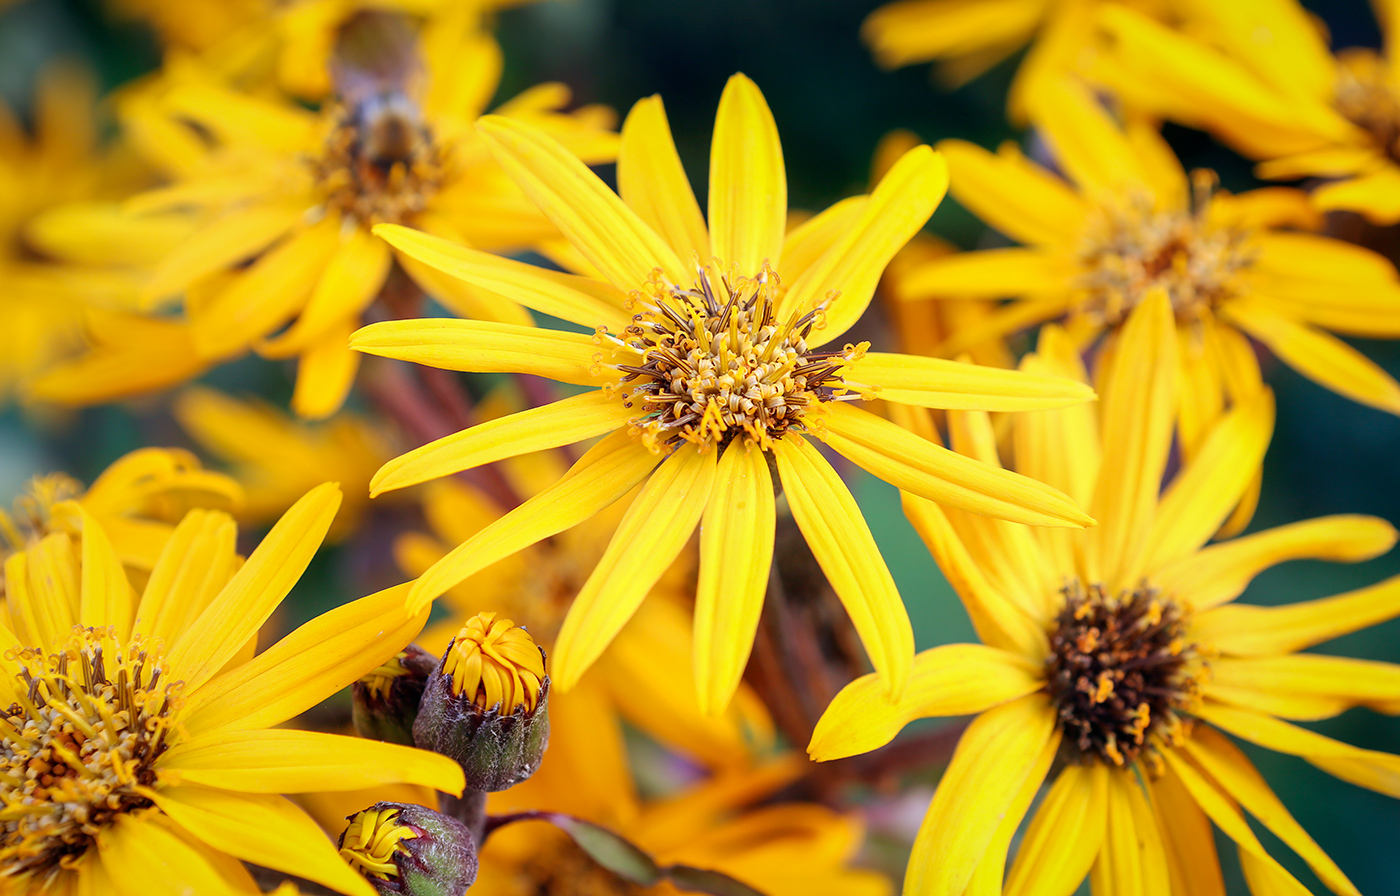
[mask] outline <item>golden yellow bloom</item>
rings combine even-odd
[[[1329,53],[1326,36],[1309,11],[1292,0],[1262,3],[1205,4],[1190,37],[1117,6],[1105,5],[1100,21],[1114,48],[1101,64],[1096,76],[1119,90],[1130,104],[1212,132],[1244,154],[1260,161],[1256,172],[1263,178],[1328,178],[1309,195],[1318,209],[1358,211],[1379,225],[1400,222],[1400,80],[1396,74],[1396,15],[1379,15],[1387,46],[1385,53],[1356,48]],[[1389,4],[1377,3],[1378,11],[1387,12]]]
[[[401,488],[489,462],[607,434],[561,480],[454,550],[414,584],[414,605],[423,605],[479,568],[586,520],[645,482],[565,619],[552,658],[555,682],[567,691],[605,648],[701,525],[695,674],[702,707],[715,712],[727,705],[748,659],[771,566],[775,513],[774,467],[795,518],[892,691],[904,688],[913,635],[892,579],[851,494],[806,436],[813,435],[881,477],[939,500],[1025,523],[1077,527],[1091,521],[1061,494],[1039,483],[969,461],[855,406],[855,400],[879,397],[918,405],[1016,410],[1076,403],[1093,394],[1077,383],[933,359],[869,352],[867,343],[830,347],[859,320],[888,261],[924,224],[946,189],[946,165],[928,146],[905,153],[871,194],[842,201],[786,237],[786,180],[776,126],[757,86],[736,74],[721,97],[712,147],[708,228],[680,164],[659,97],[640,100],[624,125],[616,195],[561,143],[526,123],[490,116],[479,124],[501,162],[599,275],[562,275],[496,257],[408,228],[383,226],[376,231],[409,256],[539,311],[596,329],[594,336],[486,321],[423,320],[376,323],[353,336],[354,349],[459,370],[530,373],[592,388],[584,393],[459,432],[390,461],[374,478],[373,493]]]
[[[1259,364],[1246,336],[1256,338],[1287,364],[1330,390],[1392,413],[1400,413],[1400,383],[1328,331],[1371,337],[1400,336],[1400,277],[1385,258],[1352,244],[1284,229],[1311,221],[1304,195],[1277,187],[1233,195],[1214,189],[1213,174],[1200,170],[1188,177],[1157,131],[1137,121],[1120,128],[1080,84],[1063,81],[1034,95],[1031,115],[1055,153],[1068,182],[1029,161],[1009,144],[996,154],[957,140],[939,144],[951,164],[953,193],[987,222],[1025,246],[979,251],[934,259],[904,271],[896,289],[906,300],[956,296],[1011,299],[990,319],[954,335],[941,350],[955,351],[986,337],[1060,318],[1081,348],[1119,329],[1126,315],[1156,291],[1165,292],[1171,302],[1182,347],[1177,358],[1183,380],[1193,385],[1179,394],[1182,441],[1188,455],[1195,451],[1209,425],[1227,408],[1259,390]]]
[[[264,524],[274,519],[312,486],[328,479],[341,483],[348,497],[327,537],[333,542],[355,532],[368,506],[367,487],[373,473],[392,453],[387,437],[366,418],[344,411],[321,423],[307,423],[254,399],[240,400],[200,386],[185,389],[175,400],[173,409],[177,419],[199,446],[229,466],[247,496],[237,516],[245,524]]]
[[[497,619],[495,612],[480,613],[466,621],[448,649],[442,670],[451,680],[452,690],[455,695],[471,694],[473,703],[483,710],[497,707],[504,716],[521,706],[533,713],[545,676],[543,656],[528,632],[508,619]]]
[[[836,697],[816,728],[808,752],[825,761],[885,745],[914,718],[978,714],[959,742],[913,847],[905,893],[953,896],[964,892],[1073,893],[1087,874],[1096,896],[1136,893],[1224,894],[1210,823],[1236,842],[1254,893],[1305,892],[1263,848],[1244,817],[1246,811],[1295,851],[1335,893],[1356,894],[1347,878],[1300,827],[1225,733],[1302,758],[1347,781],[1400,797],[1400,757],[1353,747],[1283,721],[1327,718],[1355,705],[1400,712],[1400,666],[1297,651],[1400,614],[1400,577],[1340,596],[1275,608],[1231,603],[1257,573],[1284,560],[1308,558],[1356,561],[1382,554],[1396,542],[1396,529],[1378,518],[1337,515],[1207,545],[1255,478],[1273,430],[1272,396],[1263,389],[1222,416],[1196,455],[1161,489],[1173,441],[1179,343],[1167,297],[1159,291],[1132,311],[1100,376],[1102,404],[1017,416],[1011,437],[1018,469],[1044,477],[1086,503],[1101,522],[1086,532],[1015,527],[947,509],[906,492],[904,508],[960,596],[983,643],[946,645],[918,654],[907,695],[892,701],[872,675],[852,683]],[[1064,331],[1051,324],[1023,366],[1086,377],[1078,352]],[[987,414],[949,412],[952,439],[992,464],[1000,461]],[[1003,888],[1008,846],[1052,766],[1050,787],[1028,826]]]
[[[209,893],[256,890],[239,859],[303,877],[348,893],[371,894],[373,890],[345,864],[312,820],[279,793],[312,789],[349,789],[400,781],[460,792],[464,780],[456,763],[426,752],[353,738],[275,728],[388,659],[419,631],[427,615],[405,613],[403,588],[383,591],[323,614],[258,655],[257,632],[295,583],[320,544],[340,501],[337,487],[326,483],[299,500],[241,565],[234,552],[235,523],[220,511],[193,510],[170,537],[139,597],[133,590],[111,541],[94,515],[78,505],[66,509],[81,522],[81,547],[66,532],[50,535],[5,562],[10,625],[1,629],[0,717],[4,733],[0,740],[0,866],[7,891]]]
[[[363,312],[381,295],[399,303],[395,313],[415,314],[420,288],[455,313],[524,325],[530,315],[513,301],[477,291],[387,246],[369,232],[372,225],[386,221],[409,224],[492,251],[544,247],[558,232],[496,164],[471,125],[496,90],[501,68],[501,54],[490,36],[443,26],[423,33],[420,47],[388,27],[375,35],[409,57],[403,80],[378,81],[363,72],[345,74],[340,96],[317,115],[298,105],[238,92],[198,77],[172,78],[156,99],[141,102],[132,129],[161,128],[167,142],[183,139],[176,182],[128,201],[124,233],[139,232],[177,210],[201,225],[157,262],[143,289],[149,308],[182,298],[194,352],[206,367],[255,350],[264,357],[300,359],[292,408],[303,417],[326,417],[341,406],[357,372],[359,355],[345,347]],[[562,85],[544,83],[505,103],[497,112],[540,125],[592,162],[610,161],[617,149],[609,112],[594,107],[562,114],[570,95]],[[81,361],[37,383],[35,393],[49,400],[80,403],[112,397],[113,379],[139,389],[176,383],[189,375],[188,365],[171,363],[160,372],[144,350],[162,351],[162,344],[126,346],[122,357],[136,369],[121,377],[97,377]],[[72,215],[68,227],[100,239],[111,230],[105,214]],[[438,78],[416,90],[412,67],[424,64]]]

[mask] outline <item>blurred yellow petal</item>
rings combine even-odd
[[[1004,896],[1004,877],[1007,870],[1007,855],[1012,841],[1018,833],[1026,813],[1036,798],[1047,775],[1057,756],[1059,743],[1054,739],[1046,743],[1026,777],[1019,792],[1009,804],[987,848],[971,878],[963,896]]]
[[[1049,790],[1027,829],[1006,882],[1005,896],[1072,896],[1088,873],[1104,841],[1106,812],[1108,808],[1110,775],[1117,775],[1100,762],[1087,765],[1070,765],[1063,769]]]
[[[1188,893],[1194,896],[1225,896],[1225,888],[1210,820],[1185,789],[1178,777],[1169,773],[1146,782],[1166,856],[1173,893]]]
[[[1240,656],[1263,656],[1294,652],[1385,621],[1400,615],[1400,576],[1344,594],[1315,600],[1270,607],[1233,603],[1197,614],[1192,621],[1193,636],[1227,655]]]
[[[330,328],[305,349],[299,360],[295,387],[291,401],[291,408],[299,416],[310,419],[325,419],[341,409],[353,385],[362,355],[349,348],[347,343],[358,322],[354,317]]]
[[[1377,170],[1365,173],[1358,176],[1321,184],[1310,193],[1314,204],[1323,211],[1344,210],[1359,212],[1375,225],[1390,225],[1400,221],[1400,168],[1393,164],[1387,164]]]
[[[900,298],[907,300],[950,298],[1003,298],[1042,291],[1059,286],[1076,273],[1066,257],[1046,250],[1012,247],[963,252],[926,261],[899,279]]]
[[[1147,803],[1136,774],[1114,770],[1108,778],[1106,832],[1103,838],[1102,849],[1091,873],[1091,884],[1094,891],[1124,896],[1171,896],[1169,869],[1164,845],[1150,807]]]
[[[1336,712],[1358,705],[1388,706],[1400,703],[1400,665],[1377,661],[1309,654],[1239,658],[1221,657],[1211,662],[1211,677],[1205,688],[1206,694],[1214,694],[1218,688],[1252,691],[1259,699],[1258,708],[1270,712],[1267,701],[1274,699],[1316,701],[1320,706],[1330,703]],[[1280,707],[1275,714],[1288,717],[1292,714]]]
[[[766,261],[773,270],[781,270],[780,260],[787,220],[787,182],[778,130],[760,89],[744,74],[735,74],[728,80],[719,103],[711,144],[708,206],[712,253],[725,265],[736,265],[742,276],[755,276]],[[650,187],[674,189],[674,185],[662,183]]]
[[[877,386],[876,398],[924,407],[960,410],[1020,411],[1056,408],[1094,400],[1094,390],[1083,382],[1056,376],[1049,376],[943,359],[896,353],[868,352],[844,371],[848,381]]]
[[[251,206],[224,216],[197,230],[188,238],[172,249],[153,273],[144,290],[145,297],[152,302],[180,292],[197,279],[233,266],[263,249],[293,228],[306,209],[300,204],[271,203]]]
[[[936,147],[947,158],[954,197],[992,227],[1018,241],[1031,244],[1057,246],[1072,242],[1087,214],[1086,205],[1065,182],[1041,168],[1020,161],[1019,156],[997,155],[964,140],[943,140]]]
[[[1142,189],[1150,186],[1149,180],[1139,166],[1136,152],[1121,129],[1094,95],[1083,83],[1066,76],[1043,81],[1029,98],[1029,112],[1031,120],[1049,142],[1058,164],[1089,197],[1110,197],[1135,188]]]
[[[287,331],[272,338],[258,348],[263,357],[278,358],[287,357],[304,349],[347,319],[356,318],[377,298],[389,273],[392,257],[388,246],[361,227],[356,227],[341,239],[315,283],[309,299],[293,324]]]
[[[619,195],[649,225],[674,248],[683,262],[694,258],[699,262],[707,261],[711,253],[709,236],[704,219],[676,149],[661,97],[655,95],[636,101],[623,124],[616,173]]]

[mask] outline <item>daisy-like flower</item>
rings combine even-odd
[[[361,357],[345,347],[363,312],[392,284],[399,295],[420,289],[462,315],[523,324],[531,318],[518,304],[472,288],[388,247],[369,230],[383,221],[407,224],[491,251],[541,248],[558,233],[498,166],[471,125],[495,92],[503,62],[493,39],[445,18],[429,24],[420,38],[400,19],[364,19],[344,34],[338,98],[316,114],[296,104],[241,93],[194,75],[171,79],[156,99],[142,99],[131,127],[173,133],[183,141],[174,184],[133,197],[125,206],[128,235],[178,210],[201,224],[193,234],[172,246],[151,272],[143,293],[151,309],[183,296],[193,350],[206,367],[255,350],[264,357],[300,359],[292,408],[303,417],[325,417],[341,407]],[[611,160],[618,144],[609,112],[593,107],[562,114],[570,95],[562,85],[545,83],[504,104],[497,113],[528,121],[554,134],[590,162]],[[114,389],[82,360],[36,384],[37,397],[73,403],[110,398]],[[100,239],[110,231],[107,210],[97,210],[89,221],[72,214],[67,226]],[[171,385],[190,374],[183,365],[170,365],[166,382],[138,386]],[[116,346],[129,361],[143,355],[142,346]],[[434,79],[416,86],[416,69],[426,65]]]
[[[1382,554],[1396,542],[1395,529],[1378,518],[1339,516],[1302,522],[1206,546],[1254,478],[1272,433],[1272,396],[1265,390],[1227,413],[1210,432],[1198,455],[1161,490],[1172,447],[1178,343],[1168,299],[1160,290],[1131,313],[1117,348],[1100,373],[1101,405],[1016,416],[1011,439],[1018,467],[1064,488],[1094,511],[1100,525],[1086,532],[1017,528],[939,506],[906,492],[904,507],[970,614],[982,643],[945,645],[920,653],[905,697],[891,701],[871,675],[850,684],[835,698],[815,730],[808,752],[819,761],[875,750],[915,718],[978,714],[962,737],[915,842],[904,887],[908,894],[1008,893],[1071,894],[1089,874],[1095,896],[1144,893],[1220,896],[1224,891],[1210,823],[1236,842],[1254,893],[1305,892],[1262,847],[1245,818],[1246,812],[1300,855],[1331,890],[1355,895],[1352,884],[1296,822],[1226,733],[1306,760],[1344,780],[1400,797],[1400,757],[1353,747],[1284,721],[1327,718],[1359,704],[1393,712],[1400,708],[1400,666],[1297,651],[1400,614],[1400,577],[1344,595],[1276,608],[1232,603],[1256,574],[1282,561],[1305,558],[1356,561]],[[1049,325],[1025,367],[1086,377],[1077,350],[1061,329]],[[949,413],[953,441],[997,463],[997,444],[985,413]],[[1049,788],[1031,820],[1003,887],[1008,846],[1048,774]]]
[[[427,615],[406,613],[402,586],[353,602],[316,618],[261,653],[255,653],[258,630],[293,586],[320,544],[340,502],[335,484],[314,488],[285,514],[243,564],[237,560],[234,521],[221,511],[191,510],[169,538],[140,596],[135,594],[110,539],[94,515],[72,502],[54,509],[73,518],[82,535],[80,547],[66,532],[48,536],[5,562],[10,625],[0,630],[0,863],[0,884],[5,892],[207,894],[258,891],[241,860],[316,881],[349,894],[372,894],[372,888],[341,861],[330,839],[282,793],[406,782],[461,792],[461,767],[436,754],[355,738],[275,728],[387,660],[418,633]]]
[[[1285,0],[1265,4],[1243,3],[1210,4],[1189,37],[1124,8],[1106,4],[1099,19],[1113,46],[1096,75],[1122,93],[1131,104],[1211,132],[1247,156],[1260,161],[1256,173],[1269,180],[1314,177],[1328,179],[1310,193],[1318,209],[1356,211],[1382,226],[1400,221],[1400,50],[1396,46],[1400,23],[1387,3],[1376,3],[1385,36],[1385,51],[1354,47],[1331,54],[1325,32],[1301,3]]]
[[[1284,228],[1309,223],[1312,214],[1302,193],[1277,187],[1233,195],[1215,189],[1212,173],[1198,170],[1188,177],[1156,130],[1137,122],[1121,128],[1082,85],[1066,80],[1033,95],[1032,117],[1068,179],[1063,179],[1027,160],[1010,144],[996,154],[960,141],[946,141],[938,147],[949,159],[954,195],[991,226],[1025,245],[938,257],[903,270],[896,289],[907,300],[953,295],[1009,300],[992,319],[954,335],[942,349],[956,352],[980,339],[1060,318],[1081,347],[1118,330],[1127,315],[1156,290],[1167,292],[1183,347],[1177,358],[1183,380],[1193,385],[1179,395],[1183,445],[1190,454],[1221,410],[1257,392],[1261,373],[1247,336],[1259,341],[1286,363],[1329,390],[1392,413],[1400,413],[1400,386],[1376,364],[1330,333],[1382,338],[1400,335],[1400,277],[1387,259],[1353,244]]]
[[[749,656],[771,565],[777,484],[872,658],[894,692],[905,685],[913,645],[908,616],[851,493],[808,438],[813,435],[881,477],[931,498],[1025,523],[1074,527],[1091,521],[1064,496],[1037,482],[986,467],[916,437],[853,403],[874,396],[920,405],[1018,410],[1079,402],[1092,396],[1081,384],[933,359],[869,352],[867,343],[835,345],[864,312],[885,263],[922,227],[946,189],[946,165],[928,146],[907,152],[870,195],[847,199],[785,236],[786,182],[776,125],[757,86],[736,74],[720,100],[712,148],[708,228],[684,174],[658,97],[640,100],[625,122],[618,166],[619,197],[558,141],[526,123],[493,116],[479,124],[501,162],[599,275],[570,276],[508,261],[399,226],[376,229],[403,253],[542,312],[597,329],[593,335],[481,321],[396,321],[371,325],[353,336],[354,349],[457,370],[521,372],[592,387],[581,394],[462,431],[397,458],[378,472],[371,489],[379,494],[496,460],[611,433],[583,456],[562,479],[452,551],[414,584],[415,607],[488,564],[586,520],[645,482],[565,618],[551,660],[555,684],[566,691],[607,646],[701,524],[695,674],[702,707],[715,712],[727,705]]]

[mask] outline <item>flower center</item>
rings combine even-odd
[[[101,829],[119,815],[152,806],[150,796],[157,781],[156,761],[179,735],[175,719],[183,683],[164,681],[160,652],[139,638],[122,645],[111,629],[76,629],[64,649],[49,655],[31,647],[10,651],[5,660],[20,666],[11,683],[18,700],[0,713],[0,866],[5,877],[39,884],[85,853]]]
[[[416,839],[419,833],[412,828],[399,823],[399,811],[395,809],[368,809],[353,815],[341,841],[340,855],[352,866],[366,876],[386,880],[399,877],[399,872],[393,856],[397,852],[407,852],[401,841]]]
[[[1160,760],[1154,751],[1159,742],[1173,743],[1180,735],[1183,713],[1195,698],[1198,686],[1192,675],[1199,653],[1184,641],[1184,625],[1179,608],[1146,584],[1133,591],[1110,597],[1099,584],[1086,587],[1076,579],[1062,591],[1066,600],[1050,637],[1051,654],[1047,662],[1047,687],[1058,713],[1066,750],[1076,762],[1100,761],[1123,767],[1143,756],[1153,768]]]
[[[1377,52],[1361,49],[1352,49],[1339,54],[1338,76],[1333,103],[1338,113],[1370,134],[1378,151],[1392,160],[1400,163],[1400,98],[1392,87],[1386,61]]]
[[[640,366],[615,365],[623,374],[618,389],[627,407],[638,407],[642,413],[631,422],[647,444],[655,450],[687,440],[705,449],[724,446],[740,435],[764,449],[790,429],[803,429],[803,416],[814,403],[861,397],[841,379],[841,368],[863,356],[869,344],[847,345],[838,351],[810,351],[806,341],[813,328],[823,324],[825,303],[803,314],[795,310],[781,323],[776,316],[778,278],[766,265],[755,278],[717,275],[704,268],[698,269],[695,287],[686,289],[662,282],[659,276],[633,297],[643,306],[620,341],[643,355]]]
[[[1082,272],[1076,285],[1085,292],[1079,310],[1101,326],[1117,326],[1155,287],[1165,290],[1179,319],[1196,320],[1202,312],[1241,291],[1240,276],[1253,265],[1256,255],[1249,243],[1249,231],[1212,222],[1211,204],[1214,176],[1209,171],[1193,171],[1193,198],[1190,208],[1164,211],[1154,210],[1151,198],[1141,193],[1130,197],[1126,205],[1100,208],[1083,238],[1078,258]]]
[[[399,92],[375,95],[352,106],[335,106],[329,112],[333,126],[325,142],[321,157],[312,161],[312,170],[326,206],[366,226],[381,223],[406,223],[426,208],[445,178],[445,153],[434,140],[431,129],[422,122],[418,108]]]

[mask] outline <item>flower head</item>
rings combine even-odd
[[[418,805],[380,802],[349,817],[349,823],[338,839],[340,855],[350,866],[366,877],[380,894],[400,894],[404,896],[459,896],[474,883],[477,873],[477,846],[470,831],[457,819]]]
[[[495,613],[481,613],[465,623],[445,655],[442,666],[443,674],[450,678],[452,692],[459,697],[464,696],[482,710],[495,709],[505,714],[513,713],[518,707],[532,713],[539,700],[545,674],[543,656],[528,632],[508,619],[497,619]]]
[[[817,759],[832,759],[879,748],[915,717],[978,714],[961,739],[916,840],[904,892],[959,895],[972,879],[1000,881],[1009,846],[1043,782],[1049,789],[1031,819],[1005,883],[1010,894],[1047,882],[1068,893],[1093,869],[1096,891],[1105,868],[1113,871],[1109,890],[1167,885],[1175,892],[1224,892],[1209,826],[1213,823],[1238,844],[1248,877],[1292,890],[1300,887],[1261,845],[1244,818],[1246,811],[1293,848],[1336,893],[1355,893],[1347,878],[1287,812],[1245,756],[1220,731],[1305,759],[1344,779],[1395,796],[1395,756],[1350,746],[1283,721],[1330,717],[1359,704],[1393,712],[1400,706],[1400,666],[1296,652],[1400,614],[1400,579],[1300,605],[1265,607],[1231,603],[1257,573],[1283,559],[1364,560],[1394,545],[1395,529],[1377,518],[1342,516],[1304,522],[1208,545],[1256,476],[1272,433],[1273,403],[1267,390],[1233,408],[1212,426],[1197,454],[1162,486],[1173,444],[1178,343],[1169,300],[1160,290],[1133,310],[1100,376],[1105,399],[1100,409],[1073,408],[1016,418],[1010,438],[1020,468],[1039,470],[1089,504],[1101,523],[1085,533],[991,527],[976,518],[905,493],[905,509],[966,606],[983,644],[946,645],[918,654],[916,681],[902,700],[889,700],[871,675],[844,688],[818,724],[808,751]],[[1078,351],[1062,329],[1050,325],[1024,366],[1085,376]],[[947,416],[953,440],[997,453],[986,414],[953,412]]]
[[[1031,481],[970,462],[853,405],[874,395],[915,405],[1022,409],[1087,400],[1087,389],[1063,381],[936,360],[868,352],[863,344],[830,349],[864,312],[885,264],[925,222],[947,187],[944,162],[925,145],[905,153],[870,195],[845,200],[785,236],[786,180],[775,122],[757,86],[736,74],[721,98],[712,149],[708,224],[681,169],[659,97],[639,101],[624,124],[616,195],[559,142],[527,124],[491,116],[479,124],[499,161],[599,274],[592,278],[554,274],[390,225],[375,230],[409,256],[542,312],[596,328],[594,337],[514,325],[440,320],[373,324],[353,337],[360,351],[466,370],[533,373],[595,388],[578,396],[501,418],[424,446],[385,465],[370,486],[376,494],[508,457],[608,433],[561,481],[472,538],[418,581],[414,600],[425,603],[478,569],[589,518],[645,482],[563,624],[553,657],[561,688],[571,687],[624,625],[703,520],[696,620],[696,682],[702,706],[714,713],[728,704],[749,655],[771,563],[775,512],[774,468],[798,524],[848,609],[874,664],[898,691],[906,680],[913,633],[888,571],[850,494],[808,438],[818,438],[878,475],[929,496],[1021,522],[1065,526],[1090,522],[1061,496]]]

